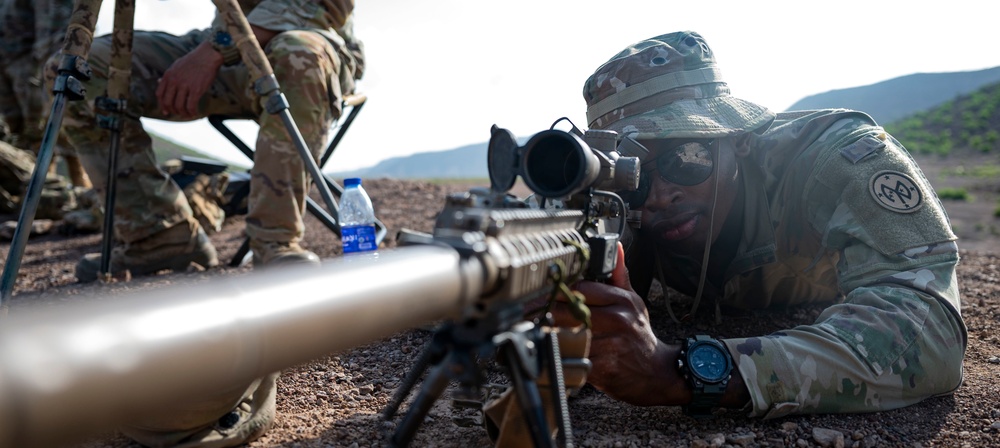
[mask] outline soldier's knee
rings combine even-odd
[[[110,56],[111,44],[110,36],[101,36],[93,41],[89,50],[87,63],[91,72],[91,76],[103,76],[106,71],[107,61]],[[64,57],[62,49],[54,53],[45,62],[42,69],[47,90],[51,91],[54,85],[55,80],[59,74],[58,72]]]
[[[272,38],[267,47],[268,57],[277,72],[288,70],[300,71],[311,70],[329,65],[323,63],[331,54],[326,47],[330,45],[322,35],[310,31],[294,30],[280,33]]]

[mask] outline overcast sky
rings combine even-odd
[[[911,1],[845,0],[836,2],[774,1],[554,0],[356,0],[356,32],[366,45],[368,69],[359,87],[370,99],[326,168],[332,171],[370,166],[383,159],[419,152],[445,150],[489,140],[489,128],[494,123],[524,137],[548,128],[557,118],[567,116],[582,128],[586,126],[581,86],[592,71],[621,49],[640,40],[681,29],[701,32],[712,48],[733,95],[780,111],[806,96],[831,90],[870,84],[914,73],[965,71],[1000,66],[999,2],[991,0]],[[136,29],[161,30],[176,33],[209,26],[215,6],[208,0],[142,0],[136,4]],[[225,159],[244,162],[243,157],[204,121],[180,124],[146,120],[147,128]],[[98,34],[110,32],[114,1],[106,0],[98,24]],[[245,123],[237,131],[252,143],[257,126]]]

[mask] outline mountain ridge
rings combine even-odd
[[[1000,82],[1000,66],[983,70],[940,73],[918,73],[899,77],[864,86],[833,90],[805,97],[792,105],[788,110],[801,110],[831,108],[842,108],[858,110],[870,114],[879,124],[892,124],[908,117],[944,104],[961,96],[970,94],[991,84]],[[426,152],[388,159],[369,167],[330,173],[336,177],[385,177],[405,179],[466,178],[488,178],[486,159],[488,142],[483,142],[446,150]]]

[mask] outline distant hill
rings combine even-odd
[[[829,108],[846,108],[867,112],[880,124],[890,123],[919,111],[925,110],[961,95],[969,93],[989,84],[1000,82],[1000,67],[976,71],[941,73],[921,73],[904,76],[865,86],[835,90],[806,97],[793,104],[788,110],[805,110]]]
[[[216,157],[199,151],[186,145],[180,144],[160,135],[150,132],[153,144],[153,149],[158,162],[162,163],[167,160],[186,156],[204,159],[218,160]],[[230,166],[228,171],[243,171],[251,165],[249,161],[243,166],[238,166],[228,162],[221,162]]]
[[[487,142],[469,145],[449,150],[414,154],[409,156],[387,159],[371,167],[355,170],[331,173],[333,177],[360,177],[364,178],[383,177],[402,179],[428,179],[451,178],[481,179],[488,178],[487,156],[488,146]]]
[[[789,110],[825,108],[834,107],[861,110],[871,114],[881,125],[891,124],[949,102],[962,95],[969,95],[986,86],[1000,82],[1000,67],[977,71],[907,75],[866,86],[831,91],[807,97],[795,103]],[[340,177],[381,177],[426,179],[441,178],[488,178],[486,160],[487,142],[441,151],[420,153],[409,156],[389,159],[367,168],[331,174]],[[904,129],[900,124],[889,129],[912,151],[942,151],[948,144],[939,142],[948,135],[965,136],[964,144],[972,148],[995,140],[993,136],[1000,127],[997,121],[977,122],[971,119],[962,120],[970,127],[945,131],[945,124],[934,125],[935,138],[928,144],[921,144],[927,136],[920,137],[923,118],[918,117]],[[979,103],[983,103],[982,109],[976,108],[977,114],[992,114],[987,108],[989,93],[973,95]],[[982,132],[969,131],[973,125],[978,126],[992,126],[993,135],[983,128]],[[972,111],[966,111],[964,104],[954,112],[968,115]]]

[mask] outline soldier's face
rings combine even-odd
[[[643,182],[648,182],[648,193],[644,202],[637,210],[642,211],[641,233],[650,237],[664,250],[697,258],[701,256],[707,239],[716,240],[737,196],[737,166],[734,144],[731,139],[699,140],[662,139],[640,141],[651,153],[643,162]],[[714,223],[711,236],[708,231],[713,211],[712,204],[718,180],[718,197],[714,211]]]

